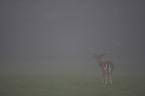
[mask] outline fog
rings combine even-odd
[[[144,39],[145,33],[145,18],[145,1],[141,0],[0,0],[0,63],[0,74],[85,74],[100,74],[100,69],[92,53],[101,54],[106,53],[105,58],[104,56],[103,61],[107,60],[111,60],[115,65],[115,69],[114,74],[145,74],[145,60],[144,62],[145,54],[145,37]]]

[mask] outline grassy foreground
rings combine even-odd
[[[37,75],[39,76],[22,75],[16,76],[13,75],[9,76],[0,76],[0,96],[145,96],[145,76],[113,76],[113,85],[111,85],[105,86],[101,84],[101,77],[99,76],[76,76],[70,75],[66,76],[62,75],[51,75],[45,76]]]

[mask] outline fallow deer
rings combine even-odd
[[[103,55],[107,55],[105,54],[99,55],[99,56],[95,54],[94,54],[96,58],[96,60],[100,67],[102,72],[102,83],[105,83],[105,85],[109,84],[108,83],[108,77],[110,81],[111,86],[112,84],[112,73],[114,70],[114,66],[113,62],[109,61],[104,61],[100,60],[105,56]],[[104,81],[105,79],[105,82]]]

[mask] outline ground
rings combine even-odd
[[[101,84],[101,76],[91,76],[73,75],[1,75],[0,78],[0,96],[145,96],[145,76],[133,75],[128,75],[113,76],[113,85],[110,85],[106,86]]]

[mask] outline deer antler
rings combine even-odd
[[[101,58],[102,58],[107,54],[105,53],[98,56],[100,57]]]

